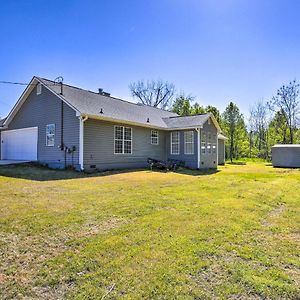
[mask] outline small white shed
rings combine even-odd
[[[300,168],[300,144],[282,144],[280,145],[274,145],[272,148],[272,163],[273,167],[277,167],[296,168]]]

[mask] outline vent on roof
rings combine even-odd
[[[108,96],[109,98],[110,95],[111,94],[106,92],[101,88],[98,89],[98,94],[105,96]]]

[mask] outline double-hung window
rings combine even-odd
[[[180,153],[180,132],[171,132],[171,154],[174,155],[179,155]]]
[[[151,144],[154,145],[158,145],[159,143],[159,135],[158,131],[154,130],[151,130]]]
[[[194,154],[194,132],[192,131],[185,131],[184,134],[184,154]]]
[[[217,150],[217,135],[213,135],[213,137],[212,150],[213,154],[215,154]]]
[[[54,146],[55,144],[55,124],[50,124],[46,125],[46,146]]]
[[[206,153],[206,134],[204,133],[202,134],[201,143],[201,153],[204,154]]]
[[[117,154],[132,154],[132,128],[128,127],[120,126],[115,126],[114,139],[115,143],[114,144],[114,153]]]
[[[211,154],[212,150],[211,147],[212,149],[211,137],[211,133],[208,133],[208,134],[207,149],[209,154]]]

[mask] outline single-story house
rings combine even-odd
[[[277,144],[272,147],[272,165],[275,167],[298,168],[300,168],[300,145],[298,144]]]
[[[140,104],[136,104],[113,97],[99,89],[99,93],[37,77],[33,77],[31,81],[7,117],[3,120],[0,128],[1,138],[1,159],[37,161],[53,168],[60,168],[72,166],[78,170],[135,168],[147,166],[148,157],[160,160],[176,159],[184,161],[186,166],[193,169],[208,168],[216,168],[218,163],[224,164],[224,136],[220,135],[221,130],[218,123],[212,113],[188,116],[180,116],[172,112]]]

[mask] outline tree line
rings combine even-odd
[[[143,104],[169,110],[183,116],[207,113],[209,112],[213,114],[219,123],[223,133],[228,139],[226,142],[226,157],[232,160],[244,157],[269,159],[271,155],[271,147],[276,144],[287,144],[300,143],[299,108],[300,100],[300,96],[299,84],[294,80],[280,87],[272,98],[268,101],[260,100],[252,104],[249,109],[249,117],[247,121],[235,102],[230,101],[223,112],[213,105],[202,106],[196,101],[194,97],[183,93],[176,95],[175,85],[158,79],[158,81],[139,81],[136,83],[132,83],[129,87],[133,97]]]

